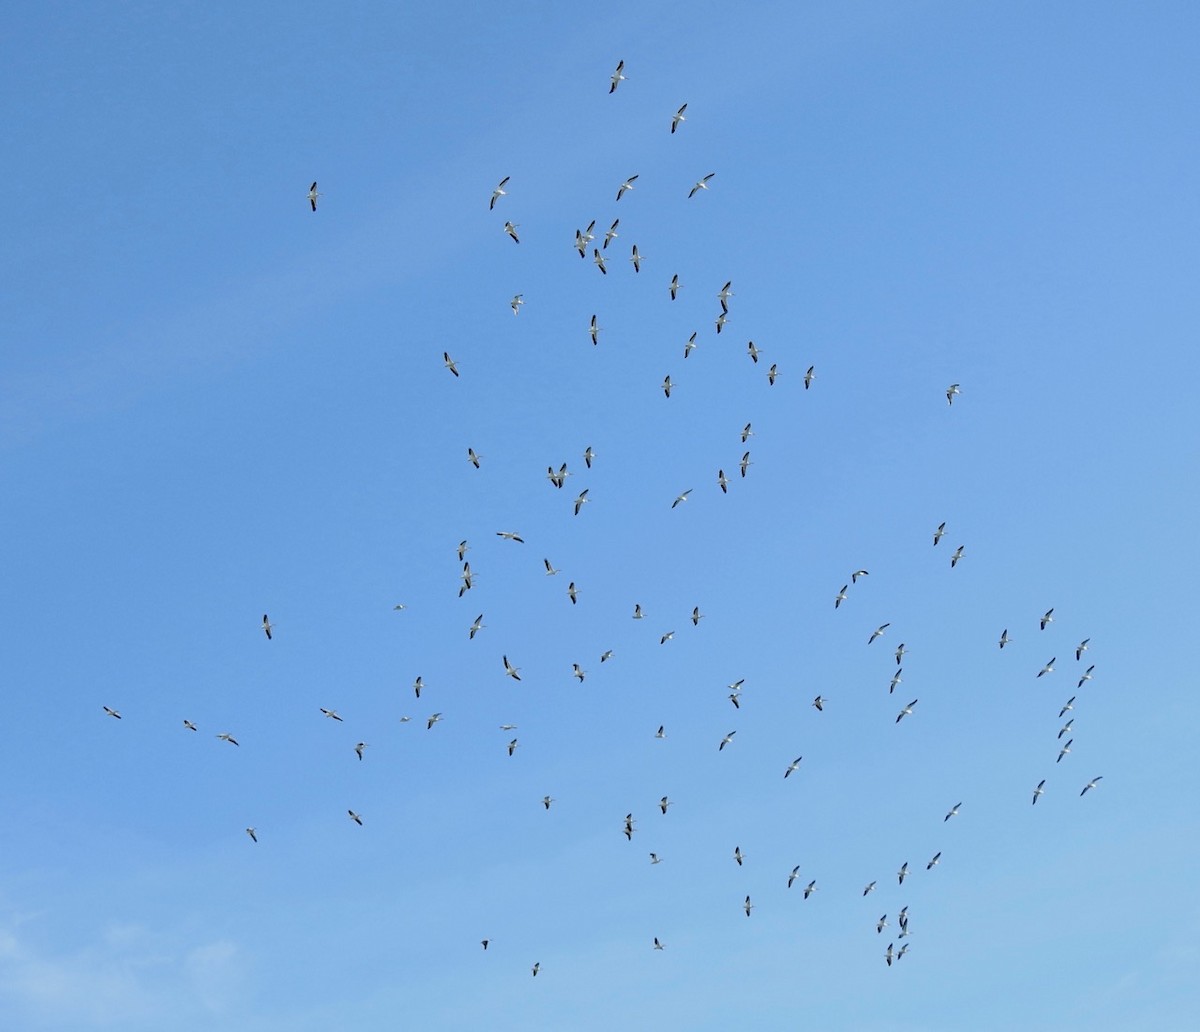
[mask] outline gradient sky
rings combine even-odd
[[[1197,1010],[1194,599],[1200,422],[1196,419],[1200,12],[1193,3],[755,3],[737,6],[694,4],[23,3],[10,12],[0,44],[8,206],[0,246],[0,478],[4,848],[0,852],[0,1023],[16,1032],[389,1029],[1178,1030]],[[607,277],[572,249],[575,230],[620,216]],[[729,324],[716,335],[717,291],[730,279]],[[461,599],[458,541],[478,581]],[[556,491],[544,471],[565,461],[573,475]],[[888,693],[903,642],[903,681]]]

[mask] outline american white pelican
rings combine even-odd
[[[614,93],[621,81],[624,81],[628,78],[623,74],[624,62],[622,59],[618,64],[610,79],[610,94]]]
[[[504,227],[504,232],[515,241],[514,242],[519,244],[519,238],[516,232],[517,224],[515,224],[510,221],[506,221]]]
[[[913,708],[919,700],[914,698],[907,706],[903,707],[895,722],[898,723],[906,716],[912,714]]]
[[[307,195],[311,208],[314,213],[317,209],[317,199],[320,195],[317,189],[317,183],[315,180],[311,185]]]
[[[496,535],[501,537],[502,539],[512,541],[518,543],[524,543],[524,540],[520,537],[518,532],[503,531],[501,532],[496,532]]]
[[[677,111],[672,118],[671,125],[671,133],[674,134],[679,124],[686,120],[684,113],[688,107],[687,103],[684,103]]]
[[[503,655],[503,662],[506,676],[507,676],[517,681],[521,680],[519,673],[519,668],[515,667],[507,660],[507,656]]]
[[[715,173],[710,173],[695,183],[688,195],[689,199],[695,195],[699,190],[708,190],[708,183],[715,175]]]
[[[688,497],[692,491],[692,489],[688,489],[676,497],[671,506],[672,510],[681,503],[687,501]]]
[[[886,629],[890,626],[890,622],[883,624],[876,628],[869,637],[868,644],[870,644],[885,633]]]
[[[519,315],[520,307],[524,305],[523,294],[517,294],[510,300],[510,306],[515,316]]]
[[[718,751],[722,751],[724,747],[732,742],[737,731],[731,731],[720,740]],[[739,858],[739,864],[741,862]]]
[[[493,210],[497,200],[501,197],[507,195],[504,188],[509,181],[511,177],[505,176],[500,182],[493,192],[490,199],[489,210]]]
[[[956,383],[951,385],[947,388],[946,393],[948,404],[952,405],[953,397],[962,393],[959,388],[959,384]]]
[[[616,199],[618,202],[625,193],[634,189],[633,184],[637,179],[639,175],[632,175],[620,185]]]
[[[450,356],[447,351],[443,353],[444,365],[456,378],[460,375],[455,362]]]
[[[635,269],[635,273],[640,273],[640,264],[643,257],[640,253],[637,245],[633,244],[630,260]]]
[[[1098,781],[1102,779],[1102,776],[1097,776],[1089,781],[1082,790],[1080,794],[1081,798],[1089,790],[1097,787]]]

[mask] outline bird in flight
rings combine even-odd
[[[334,710],[331,710],[320,707],[320,712],[327,718],[340,722],[344,719]]]
[[[797,757],[785,770],[783,777],[784,779],[788,778],[790,774],[798,770],[801,763],[802,757]]]
[[[952,405],[954,396],[961,394],[960,385],[956,383],[951,385],[947,388],[946,393],[948,404]]]
[[[1060,719],[1069,711],[1073,710],[1074,706],[1073,705],[1076,697],[1072,696],[1063,706],[1060,711],[1059,717]]]
[[[442,721],[442,714],[439,712],[431,715],[427,720],[427,730],[431,729],[438,722]]]
[[[1039,672],[1036,676],[1039,678],[1048,673],[1053,671],[1056,658],[1052,658]]]
[[[272,639],[273,626],[270,622],[267,614],[264,614],[262,618],[262,628],[268,640]]]
[[[1035,788],[1033,792],[1032,802],[1031,805],[1035,805],[1038,799],[1044,792],[1045,779],[1042,779]]]
[[[777,364],[772,364],[767,373],[769,384],[773,386],[775,383],[778,375]]]
[[[668,807],[672,804],[667,796],[661,797],[659,805],[662,813],[665,815],[668,811]]]
[[[568,586],[567,592],[571,602],[573,605],[577,604],[577,597],[578,591],[575,582],[571,581]]]
[[[595,220],[593,219],[585,231],[576,230],[575,247],[579,252],[582,259],[586,257],[586,247],[594,238],[594,234]]]
[[[107,715],[116,719],[122,719],[121,714],[116,710],[104,705],[102,708]]]
[[[812,704],[819,712],[823,711],[825,700],[822,696],[818,695],[813,701]]]
[[[573,676],[577,678],[581,683],[585,680],[586,672],[580,667],[578,663],[573,663]]]
[[[1086,682],[1092,679],[1095,667],[1093,665],[1088,667],[1080,678],[1077,685],[1077,689],[1082,687]]]
[[[601,248],[606,250],[611,240],[618,237],[617,228],[621,219],[617,218],[612,223],[610,227],[605,233]]]
[[[908,864],[906,861],[897,873],[898,878],[898,882],[901,886],[904,880],[907,876],[908,872]]]
[[[749,895],[746,895],[743,908],[747,917],[749,917],[754,906]]]
[[[688,489],[676,497],[671,506],[672,510],[681,503],[686,501],[692,490],[693,489]]]
[[[519,315],[520,307],[524,305],[523,294],[517,294],[510,300],[510,306],[515,316]]]
[[[227,731],[214,736],[220,739],[236,746],[240,745]]]
[[[665,732],[665,725],[660,725],[657,730],[655,734],[655,739],[665,739],[667,736]]]
[[[547,478],[556,488],[561,489],[565,483],[566,477],[572,475],[567,469],[567,464],[564,462],[556,474],[552,466],[547,466]]]
[[[1040,629],[1044,631],[1047,625],[1053,622],[1053,616],[1054,608],[1050,608],[1043,616],[1040,621]]]
[[[689,199],[695,195],[699,190],[707,190],[709,181],[715,176],[715,173],[710,173],[695,183],[688,195]]]
[[[519,744],[518,739],[514,738],[508,743],[507,750],[510,758],[514,753]]]
[[[729,481],[722,469],[718,469],[718,485],[723,493],[727,493],[727,489]]]
[[[360,741],[355,745],[354,750],[360,762],[363,758],[364,749],[368,747],[368,743],[362,742]]]
[[[815,372],[815,366],[810,365],[806,371],[803,382],[804,382],[804,387],[807,391],[816,377]]]
[[[516,232],[517,225],[507,220],[504,225],[504,231],[509,237],[513,239],[515,243],[520,243],[519,238]]]
[[[496,535],[502,537],[503,539],[513,541],[517,543],[524,543],[524,540],[520,537],[518,532],[502,531],[504,532],[496,532]]]
[[[1060,762],[1063,757],[1071,752],[1071,746],[1074,739],[1070,739],[1062,746],[1056,759],[1056,763]]]
[[[457,553],[459,561],[464,561],[466,552],[469,551],[469,543],[464,538],[457,547]]]
[[[660,641],[660,645],[664,644],[668,641],[672,640],[676,632],[672,631],[666,633],[661,636]]]
[[[183,722],[183,726],[187,729],[194,731],[198,728],[190,720],[184,719]]]
[[[654,937],[653,942],[653,948],[656,950],[664,950],[664,944],[656,937]]]
[[[719,751],[723,751],[724,747],[732,742],[736,731],[731,731],[721,739],[718,747]]]
[[[600,662],[603,663],[612,658],[614,653],[613,654],[613,650],[609,649],[602,653],[600,657]]]
[[[998,644],[1000,649],[1003,649],[1011,640],[1006,627],[1003,631]]]
[[[750,459],[750,452],[746,451],[741,458],[739,466],[741,477],[745,479],[749,467],[752,463]]]
[[[417,699],[419,699],[424,686],[423,677],[418,674],[412,686]]]
[[[1071,718],[1060,730],[1057,735],[1057,739],[1061,740],[1064,735],[1071,733],[1072,726],[1075,718]]]
[[[593,314],[590,321],[589,332],[594,346],[598,344],[598,336],[602,329],[598,324],[598,319],[596,314]]]
[[[723,287],[717,296],[722,308],[723,313],[728,311],[727,302],[730,297],[734,296],[734,292],[731,290],[732,282],[730,279]]]
[[[624,62],[622,59],[618,64],[610,79],[610,94],[614,93],[621,81],[625,81],[627,77],[623,74]]]
[[[889,968],[892,964],[894,956],[894,943],[889,943],[885,955],[885,960]]]
[[[256,832],[256,828],[252,827],[248,827],[244,830],[254,843],[258,843]]]
[[[557,575],[560,571],[554,567],[552,565],[548,559],[543,559],[547,575]]]
[[[812,893],[816,891],[816,880],[814,879],[809,882],[805,888],[803,898],[808,899]]]
[[[963,557],[964,547],[960,545],[951,556],[951,568],[953,569],[957,564],[959,560]]]
[[[672,118],[671,127],[671,133],[674,134],[679,124],[686,120],[684,113],[688,107],[687,103],[684,103],[677,111]]]
[[[868,642],[870,644],[885,633],[886,628],[890,627],[890,622],[880,625],[870,636]]]
[[[542,800],[543,805],[546,810],[549,810],[552,802],[554,801],[552,797],[548,795],[545,795]]]
[[[942,521],[935,530],[933,537],[933,543],[935,547],[944,535],[945,531],[946,523]]]
[[[861,896],[865,897],[869,894],[874,891],[876,885],[876,881],[872,881],[865,887]]]
[[[940,863],[941,851],[938,851],[930,860],[927,864],[927,871],[938,865]]]
[[[669,290],[672,301],[676,300],[678,292],[682,286],[679,281],[679,277],[675,273],[669,285]]]
[[[535,962],[531,970],[533,977],[536,977],[540,969],[540,962]]]
[[[635,604],[634,612],[632,616],[633,619],[644,619],[644,613],[640,604]]]
[[[638,178],[636,174],[626,179],[620,186],[616,199],[618,202],[625,193],[634,189],[633,184]]]
[[[903,707],[895,722],[898,723],[906,716],[912,714],[913,708],[919,700],[914,698],[907,706]]]
[[[699,621],[704,618],[705,614],[700,611],[698,605],[692,609],[691,619],[694,626],[698,626]]]
[[[490,199],[489,210],[493,210],[497,200],[501,197],[506,195],[506,191],[504,188],[509,181],[511,177],[505,176],[500,182],[493,192]]]
[[[753,363],[757,364],[759,356],[762,354],[762,350],[755,345],[753,341],[748,342],[747,352]]]
[[[638,245],[633,244],[630,260],[635,269],[635,273],[640,273],[640,264],[643,256],[639,252]]]
[[[483,615],[481,612],[469,628],[469,640],[473,640],[473,639],[480,629],[484,629],[485,625],[482,624]]]
[[[1078,662],[1081,658],[1083,653],[1088,651],[1090,640],[1090,638],[1086,638],[1080,642],[1076,649],[1076,658]]]
[[[893,676],[889,685],[889,694],[893,693],[896,686],[903,681],[901,676],[902,668],[899,668]]]
[[[669,398],[673,384],[669,375],[669,373],[664,379],[661,386],[666,397]]]
[[[863,569],[859,569],[852,572],[852,579],[851,583],[857,583],[857,580],[861,577],[869,576],[869,571]]]
[[[791,871],[787,880],[787,888],[790,888],[795,880],[797,879],[800,865],[796,865]]]
[[[519,668],[512,666],[506,656],[502,656],[506,675],[517,681],[521,680],[519,673]]]
[[[949,820],[950,818],[958,815],[962,802],[959,802],[954,805],[946,815],[944,818],[944,822]]]
[[[574,515],[578,516],[583,506],[588,502],[588,494],[590,489],[585,489],[576,497],[574,504]]]
[[[594,262],[603,274],[607,275],[606,263],[607,259],[601,254],[599,250],[594,248],[593,250]]]
[[[898,666],[900,664],[904,655],[908,654],[909,650],[906,650],[905,643],[901,643],[897,648],[895,652],[895,660]]]
[[[592,461],[596,455],[590,445],[585,450],[583,457],[587,468],[590,469],[592,465]]]
[[[444,365],[455,377],[459,377],[459,373],[455,362],[451,357],[448,352],[444,352],[443,355]]]
[[[312,212],[317,211],[317,199],[320,195],[317,189],[317,183],[315,180],[311,185],[307,195],[307,198],[310,204]]]
[[[727,313],[724,311],[716,318],[716,333],[720,334],[724,326],[728,321]]]
[[[1081,798],[1089,790],[1097,787],[1098,781],[1102,779],[1102,776],[1097,776],[1089,781],[1082,790],[1080,794]]]
[[[738,866],[742,866],[745,855],[741,851],[739,846],[735,846],[733,856]]]
[[[848,594],[847,595],[849,584],[842,586],[835,598],[835,609],[839,608],[841,603],[847,600]]]
[[[479,469],[481,465],[481,460],[482,456],[475,452],[473,448],[469,446],[467,456],[470,463],[477,469]]]

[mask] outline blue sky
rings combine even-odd
[[[171,4],[21,5],[1,41],[8,206],[1,246],[0,436],[6,845],[0,857],[0,1009],[15,1030],[89,1030],[533,1029],[1178,1029],[1193,1019],[1196,997],[1193,629],[1199,435],[1190,390],[1197,377],[1197,10],[1189,4],[617,4],[602,5]],[[621,217],[607,277],[572,249],[576,229]],[[716,335],[717,292],[730,279],[729,323]],[[477,583],[459,598],[461,539]],[[544,473],[566,461],[572,474],[558,491]]]

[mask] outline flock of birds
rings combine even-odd
[[[590,247],[592,260],[602,275],[608,276],[609,246],[618,238],[621,219],[617,217],[596,243],[596,220],[575,231],[574,248],[585,261]],[[898,936],[888,943],[882,957],[889,967],[909,952],[909,905],[904,905],[896,913]],[[460,565],[458,594],[460,598],[476,588],[476,576],[467,557],[472,545],[464,538],[455,548]],[[800,881],[805,901],[819,890],[818,878],[802,878],[800,864],[781,874],[788,889]],[[727,324],[733,283],[729,279],[715,295],[720,311],[713,317],[717,335]],[[848,601],[852,587],[870,575],[867,569],[855,569],[833,597],[835,611]],[[907,645],[903,641],[893,651],[895,666],[887,691],[891,695],[901,683]],[[565,461],[556,468],[548,465],[545,475],[551,486],[561,490],[574,472]],[[1061,743],[1055,765],[1071,753],[1074,717],[1059,728],[1057,738]],[[509,196],[510,176],[503,177],[492,191],[488,207],[491,212]],[[744,679],[727,685],[729,703],[740,711]],[[521,682],[520,670],[504,652],[500,657],[504,677]],[[686,120],[687,103],[683,103],[669,119],[670,134],[675,135]],[[608,83],[611,96],[626,79],[624,62],[619,62]],[[615,195],[616,203],[637,187],[638,174],[621,181]],[[598,347],[602,328],[595,313],[586,325],[591,344]],[[691,186],[687,198],[707,190],[717,173],[707,173]],[[520,244],[519,224],[506,219],[500,231],[515,244]],[[898,710],[895,724],[914,716],[920,698],[914,698]],[[522,546],[526,541],[518,530],[497,530],[496,538]],[[630,842],[638,829],[633,812],[626,814],[620,828]],[[573,515],[578,517],[589,501],[589,488],[583,488],[573,500]],[[887,634],[892,623],[884,622],[871,631],[865,642],[870,647]],[[635,243],[628,258],[636,275],[641,273],[644,257]],[[804,756],[796,756],[782,770],[785,781],[800,771]],[[467,629],[471,641],[487,626],[481,611]],[[965,546],[959,544],[948,557],[951,570],[966,559]],[[724,495],[732,482],[723,467],[716,470],[716,485]],[[735,744],[736,728],[715,742],[718,754]],[[458,363],[444,350],[443,365],[456,379],[461,375]],[[747,449],[736,466],[741,478],[745,478],[753,461]],[[902,887],[911,874],[908,860],[896,869],[897,886]],[[1088,665],[1078,677],[1076,692],[1094,677],[1095,665]],[[313,181],[306,196],[313,213],[318,209],[318,183]],[[267,641],[274,639],[274,627],[267,614],[262,614],[261,629]],[[676,274],[665,288],[673,302],[683,287]],[[690,487],[672,498],[671,510],[685,504],[694,491]],[[949,406],[961,395],[960,383],[950,384],[944,392]],[[1085,637],[1074,648],[1075,661],[1080,664],[1091,643]],[[932,545],[937,548],[948,530],[944,521],[932,532]],[[1041,779],[1031,791],[1034,806],[1046,791],[1047,778]],[[515,317],[525,304],[524,294],[515,294],[508,303]],[[735,865],[742,868],[748,857],[737,844],[730,854]],[[1055,621],[1052,607],[1036,623],[1044,633]],[[473,468],[480,469],[483,456],[470,446],[466,458]],[[809,365],[801,381],[808,391],[816,380],[815,366]],[[1073,694],[1060,709],[1059,720],[1073,712],[1078,697]],[[940,849],[925,862],[925,872],[932,872],[943,860]],[[597,454],[589,445],[581,455],[586,469],[591,470]],[[943,824],[958,816],[965,802],[959,800],[944,814]],[[322,717],[340,724],[344,718],[334,709],[320,707]],[[1035,674],[1040,679],[1055,672],[1056,655]],[[424,721],[428,731],[443,720],[443,712],[432,712]],[[572,676],[582,684],[588,673],[579,663],[572,663]],[[580,590],[572,580],[565,591],[572,605],[576,604]],[[1015,640],[1004,627],[997,643],[1002,651]],[[515,735],[503,747],[511,758],[522,744]],[[750,340],[746,352],[756,366],[762,351]],[[226,730],[215,735],[215,739],[239,747],[237,739]],[[347,807],[347,819],[362,828],[364,815]],[[740,906],[748,919],[756,905],[748,893]],[[874,923],[877,936],[890,926],[887,912]],[[1102,778],[1096,775],[1083,785],[1080,797],[1097,787]],[[369,743],[359,740],[352,749],[361,763]],[[685,360],[695,351],[697,333],[693,333],[684,347]],[[749,421],[739,433],[744,446],[755,433]],[[697,605],[689,613],[693,626],[698,626],[705,615]],[[675,384],[667,374],[660,386],[668,400]],[[822,713],[829,700],[819,693],[810,704]],[[657,804],[664,817],[674,802],[665,794]],[[776,363],[765,374],[772,387],[781,373]],[[561,573],[547,557],[542,560],[547,577]],[[252,825],[243,830],[254,844],[259,842],[258,829]],[[418,676],[411,687],[419,701],[424,681]],[[121,712],[104,704],[103,712],[116,720],[122,719]],[[556,800],[548,793],[539,800],[547,812]],[[640,603],[633,604],[632,619],[646,618]],[[872,880],[862,890],[863,898],[873,893],[879,882]],[[674,629],[660,635],[659,644],[664,645],[676,636]],[[664,859],[656,852],[649,852],[649,864],[659,865]],[[200,730],[190,719],[182,720],[183,729],[193,732]],[[666,943],[652,935],[652,949],[662,951]],[[668,737],[664,724],[653,733],[656,740]],[[513,723],[499,726],[506,735],[519,729]],[[612,649],[599,655],[602,665],[613,657]],[[486,952],[492,940],[485,936],[479,943]],[[531,965],[534,978],[541,970],[540,960]],[[408,607],[397,603],[397,612]],[[403,715],[402,724],[413,719]]]

